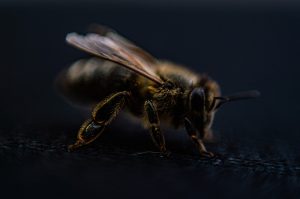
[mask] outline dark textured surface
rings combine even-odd
[[[1,48],[0,87],[1,91],[0,134],[0,180],[1,193],[5,198],[36,197],[50,198],[57,197],[75,197],[98,198],[139,196],[145,198],[199,198],[216,197],[245,198],[298,198],[300,190],[299,115],[299,62],[300,8],[294,7],[227,7],[213,6],[183,7],[151,7],[92,4],[94,5],[36,6],[30,5],[0,7],[1,37]],[[218,154],[216,158],[208,160],[199,158],[196,151],[183,130],[175,131],[165,128],[167,145],[172,154],[169,159],[163,158],[156,153],[148,133],[138,125],[127,121],[126,115],[116,121],[101,138],[91,146],[74,153],[67,153],[66,146],[75,140],[76,132],[86,115],[77,109],[66,104],[53,89],[53,80],[60,70],[75,60],[86,55],[66,45],[63,39],[67,33],[73,31],[81,31],[91,22],[103,23],[111,26],[158,57],[165,58],[184,64],[198,72],[206,72],[219,81],[224,94],[256,88],[261,91],[262,97],[257,100],[233,103],[223,107],[216,116],[213,128],[218,139],[207,147]]]
[[[138,196],[147,198],[158,197],[195,197],[200,194],[209,197],[241,197],[245,198],[262,197],[280,198],[285,197],[297,197],[300,192],[299,187],[300,168],[299,157],[295,156],[299,151],[299,147],[285,147],[279,142],[267,143],[263,140],[243,139],[230,140],[223,138],[219,144],[210,144],[209,148],[218,153],[218,157],[211,159],[199,158],[193,148],[184,137],[169,138],[169,149],[173,151],[171,158],[163,158],[157,153],[153,153],[154,149],[149,141],[150,137],[142,132],[124,131],[120,135],[117,128],[110,128],[106,135],[91,146],[71,154],[66,151],[67,144],[73,142],[70,135],[75,131],[72,126],[37,126],[24,126],[15,130],[13,138],[2,138],[0,143],[1,177],[6,181],[2,184],[3,192],[13,194],[10,196],[31,195],[42,195],[49,198],[57,195],[69,197],[82,196],[86,193],[89,198],[98,195],[103,197]]]

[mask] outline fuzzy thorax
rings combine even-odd
[[[163,86],[156,88],[151,86],[150,85],[149,90],[152,96],[152,100],[153,100],[156,106],[158,112],[163,113],[172,113],[176,110],[178,110],[178,106],[182,106],[180,107],[183,108],[183,96],[184,94],[181,88],[169,86]]]

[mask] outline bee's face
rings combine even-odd
[[[208,90],[204,90],[203,88],[197,87],[191,91],[189,98],[189,116],[195,127],[200,131],[202,131],[208,128],[210,128],[213,118],[214,114],[214,105],[213,100],[214,102],[214,97],[213,93]]]
[[[261,94],[255,90],[242,92],[238,93],[228,96],[215,96],[215,95],[212,89],[208,87],[204,89],[200,87],[195,87],[191,92],[188,99],[189,101],[189,112],[188,116],[189,118],[200,133],[204,132],[204,131],[209,129],[213,121],[214,115],[216,111],[219,107],[228,102],[244,99],[249,99],[258,97]]]

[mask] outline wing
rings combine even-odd
[[[159,84],[163,84],[163,81],[154,71],[151,66],[155,65],[156,60],[152,56],[145,52],[141,49],[112,31],[108,31],[105,35],[90,33],[84,36],[80,35],[76,33],[71,33],[67,35],[66,40],[68,43],[76,47],[89,53],[122,65],[123,66],[151,80]]]
[[[120,43],[120,44],[124,45],[124,47],[129,49],[135,53],[138,56],[146,61],[150,64],[155,65],[157,61],[154,57],[147,52],[137,46],[132,42],[121,36],[116,32],[113,30],[103,25],[97,24],[93,24],[89,26],[89,31],[93,33],[99,34],[99,35],[107,37],[115,41]]]

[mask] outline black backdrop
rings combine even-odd
[[[232,196],[236,197],[271,196],[275,197],[292,196],[296,197],[299,186],[300,167],[298,118],[299,104],[299,64],[300,6],[220,6],[208,5],[188,6],[105,4],[51,4],[9,5],[0,7],[1,37],[0,119],[1,147],[1,190],[13,196],[29,195],[60,196],[82,196],[95,197],[112,196],[171,197]],[[224,94],[257,88],[262,94],[261,98],[250,101],[238,102],[226,105],[217,114],[213,129],[220,141],[208,147],[221,155],[217,160],[199,160],[195,151],[183,130],[176,132],[167,129],[167,142],[174,156],[168,160],[152,155],[133,156],[132,153],[155,149],[152,145],[149,135],[138,124],[124,125],[124,120],[118,120],[98,142],[85,151],[72,154],[66,153],[66,145],[74,141],[78,127],[86,116],[63,101],[53,88],[53,81],[57,73],[75,60],[87,55],[66,45],[64,38],[69,31],[83,32],[89,24],[95,22],[108,25],[150,52],[157,57],[180,63],[198,72],[206,72],[219,82]]]

